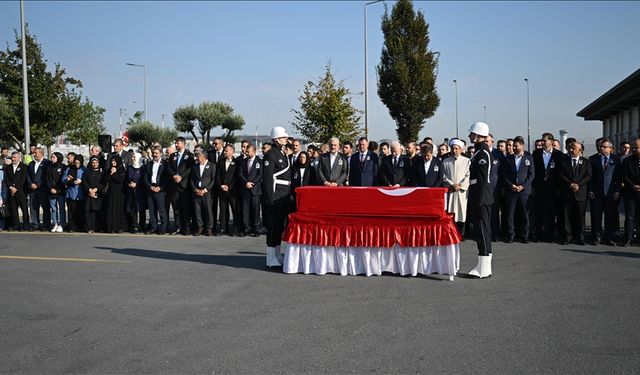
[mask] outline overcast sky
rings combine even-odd
[[[126,62],[148,65],[148,119],[160,125],[162,114],[166,114],[166,124],[171,125],[171,114],[176,107],[208,100],[229,102],[247,120],[245,132],[266,134],[273,125],[291,127],[292,109],[298,106],[298,97],[306,81],[321,76],[326,62],[331,59],[335,74],[353,93],[353,104],[360,109],[364,107],[364,59],[364,35],[363,2],[258,1],[254,2],[93,2],[25,1],[25,13],[32,32],[42,44],[45,56],[51,63],[60,62],[70,75],[83,81],[85,94],[96,104],[106,108],[105,122],[111,133],[118,131],[119,109],[126,108],[131,113],[144,107],[143,69],[125,66]],[[586,122],[576,116],[578,111],[640,67],[640,21],[640,2],[501,2],[426,2],[415,2],[430,24],[431,49],[441,53],[437,87],[442,102],[434,117],[428,120],[420,136],[431,136],[438,140],[456,135],[454,78],[458,81],[459,128],[463,137],[471,122],[486,119],[498,139],[526,134],[526,77],[530,82],[530,107],[532,140],[543,131],[569,130],[569,135],[591,140],[601,133],[600,122]],[[377,96],[375,67],[379,62],[382,40],[380,24],[384,3],[368,5],[369,132],[372,139],[395,138],[395,125]],[[19,1],[2,1],[0,5],[0,40],[13,43],[13,29],[19,29]]]

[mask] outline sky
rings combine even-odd
[[[293,110],[299,107],[298,98],[307,80],[318,80],[330,60],[334,75],[351,90],[354,107],[364,110],[364,3],[360,1],[215,1],[177,2],[25,1],[25,17],[51,65],[58,61],[70,75],[83,81],[83,95],[106,109],[105,124],[111,134],[118,132],[121,107],[131,114],[144,108],[144,69],[126,66],[127,62],[147,65],[148,119],[159,125],[164,113],[166,126],[172,126],[172,114],[176,107],[208,101],[227,101],[246,119],[245,134],[267,134],[274,125],[292,130]],[[639,21],[640,2],[587,1],[553,2],[496,1],[492,2],[416,1],[413,5],[424,13],[430,29],[430,49],[440,53],[437,89],[442,101],[434,116],[427,120],[419,138],[430,136],[437,140],[456,135],[456,92],[453,80],[457,80],[459,134],[463,138],[474,121],[486,121],[497,139],[527,134],[527,88],[524,78],[529,80],[530,127],[532,141],[546,130],[558,135],[559,129],[567,129],[570,136],[589,141],[601,135],[601,123],[576,117],[576,113],[640,67]],[[379,64],[383,38],[379,25],[386,5],[390,11],[395,1],[367,5],[369,139],[395,138],[395,123],[377,95],[375,66]],[[19,1],[0,1],[0,40],[13,46],[14,30],[20,28]]]

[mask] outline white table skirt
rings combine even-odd
[[[419,247],[404,247],[396,246],[392,248],[348,247],[315,246],[300,244],[282,244],[285,253],[283,268],[284,273],[298,273],[323,275],[329,273],[348,275],[366,274],[367,276],[381,275],[383,271],[403,275],[431,274],[436,273],[453,277],[459,269],[460,257],[459,244],[441,246]]]

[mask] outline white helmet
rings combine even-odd
[[[485,137],[489,135],[489,125],[483,122],[476,122],[469,127],[469,132],[477,134],[477,135]]]
[[[272,128],[271,133],[270,135],[271,139],[275,139],[283,137],[288,137],[288,136],[285,129],[283,127],[277,126]]]

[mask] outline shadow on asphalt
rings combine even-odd
[[[627,252],[623,251],[593,251],[589,250],[569,249],[559,249],[562,251],[580,253],[600,255],[604,255],[617,257],[636,258],[640,258],[640,253]]]
[[[265,268],[265,259],[264,255],[260,256],[244,256],[222,255],[194,254],[188,254],[153,250],[130,248],[95,247],[97,249],[104,250],[108,250],[113,253],[125,255],[168,260],[194,262],[206,264],[212,264],[237,268],[253,269],[268,272],[269,270]]]

